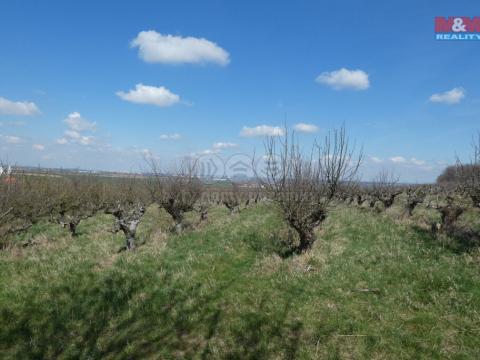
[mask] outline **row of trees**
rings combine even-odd
[[[315,240],[315,229],[323,223],[332,207],[340,201],[355,205],[367,204],[372,208],[380,202],[383,209],[389,209],[400,194],[405,194],[405,216],[412,216],[414,209],[430,195],[441,197],[443,201],[430,202],[427,206],[436,209],[440,212],[444,229],[450,229],[464,210],[455,199],[456,195],[468,197],[474,206],[480,207],[480,134],[473,146],[473,157],[469,164],[459,162],[454,166],[446,169],[439,179],[440,186],[398,186],[398,178],[384,170],[369,184],[360,184],[357,178],[358,170],[362,160],[362,151],[349,142],[345,128],[329,132],[322,141],[314,143],[307,155],[302,150],[295,134],[286,132],[285,137],[270,137],[265,142],[267,165],[264,175],[257,175],[258,185],[253,196],[245,198],[237,185],[233,185],[222,197],[216,199],[216,203],[223,203],[233,214],[240,211],[241,206],[267,198],[273,202],[283,215],[284,221],[298,234],[299,242],[290,253],[302,253],[311,248]],[[204,200],[205,186],[198,175],[196,160],[189,159],[182,162],[173,175],[165,176],[156,162],[149,161],[151,176],[140,178],[112,179],[89,176],[36,176],[24,174],[4,175],[0,177],[0,239],[25,230],[41,219],[47,219],[68,229],[72,236],[76,236],[78,223],[100,212],[112,215],[115,219],[114,232],[121,231],[125,236],[125,249],[134,250],[137,228],[148,206],[155,203],[170,215],[174,224],[172,231],[179,233],[189,226],[184,220],[186,212],[197,211],[200,215],[200,222],[208,219],[209,202]]]

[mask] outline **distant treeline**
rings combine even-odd
[[[443,172],[437,177],[437,184],[456,184],[460,183],[465,180],[464,177],[470,177],[476,174],[480,174],[480,164],[464,164],[460,165],[456,164],[455,165],[451,165],[445,168]]]

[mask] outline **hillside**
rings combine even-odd
[[[279,256],[287,231],[271,206],[261,204],[230,216],[222,206],[211,209],[209,223],[193,231],[178,235],[168,234],[169,221],[166,215],[153,206],[149,208],[139,230],[139,246],[136,251],[116,253],[125,239],[109,232],[112,222],[107,214],[80,223],[78,238],[71,238],[67,231],[51,224],[38,224],[17,239],[18,244],[0,252],[0,354],[1,359],[40,358],[139,359],[206,358],[252,359],[257,358],[361,358],[370,359],[415,358],[480,358],[480,254],[477,249],[468,253],[455,251],[433,239],[429,233],[408,223],[398,222],[392,214],[375,214],[369,210],[341,208],[333,212],[317,235],[319,239],[309,253],[284,259]],[[34,237],[28,246],[20,246],[25,239]]]

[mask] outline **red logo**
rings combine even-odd
[[[480,17],[455,17],[451,16],[449,17],[435,17],[435,33],[480,33]]]

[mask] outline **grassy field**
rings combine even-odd
[[[322,229],[318,231],[318,240],[309,253],[284,259],[280,257],[288,232],[273,209],[266,205],[259,205],[230,216],[225,208],[211,208],[209,223],[191,232],[180,235],[168,235],[169,221],[167,215],[153,207],[148,210],[139,231],[139,248],[134,252],[116,253],[123,243],[122,236],[109,233],[113,220],[107,216],[99,216],[81,223],[78,238],[73,239],[59,226],[39,223],[17,242],[33,239],[28,247],[14,246],[0,253],[0,359],[169,359],[174,358],[285,359],[408,359],[435,358],[480,359],[480,254],[477,250],[462,252],[433,239],[429,233],[389,214],[377,214],[368,210],[342,208],[332,212]]]

